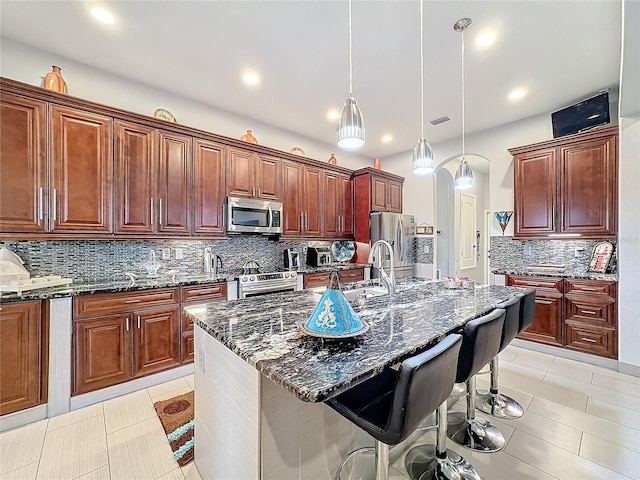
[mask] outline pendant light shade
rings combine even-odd
[[[412,171],[414,174],[423,175],[431,174],[435,169],[433,151],[424,134],[424,55],[423,46],[424,40],[423,1],[420,0],[420,65],[421,71],[420,75],[421,83],[421,135],[419,140],[414,149],[412,159]]]
[[[352,93],[352,37],[351,0],[348,1],[349,23],[349,96],[342,107],[336,137],[337,144],[340,148],[347,149],[357,149],[364,145],[365,139],[365,128],[362,114]]]
[[[461,161],[455,174],[454,184],[456,189],[467,189],[473,186],[473,173],[471,168],[464,157]]]
[[[414,148],[412,160],[412,173],[420,175],[426,175],[432,173],[435,169],[433,153],[432,149],[427,140],[423,135]]]
[[[361,112],[354,97],[350,95],[345,102],[341,110],[336,138],[338,146],[345,149],[356,149],[362,146],[365,141],[365,129],[363,117]]]

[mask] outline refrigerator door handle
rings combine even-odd
[[[396,229],[396,239],[398,258],[398,263],[404,263],[404,235],[402,219],[398,218]]]

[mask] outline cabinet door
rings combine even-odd
[[[255,159],[256,165],[255,169],[256,177],[256,191],[253,196],[261,199],[270,200],[281,200],[281,160],[264,156],[255,155]]]
[[[171,308],[134,312],[134,347],[135,351],[134,378],[147,375],[178,366],[180,362],[180,315],[179,306]]]
[[[612,235],[616,235],[617,201],[617,136],[609,136],[575,144],[560,148],[560,172],[561,184],[560,188],[561,208],[560,216],[561,220],[560,227],[562,233],[574,233]]]
[[[395,180],[389,179],[388,184],[388,192],[387,196],[388,204],[388,211],[398,213],[402,213],[402,191],[403,183]]]
[[[354,208],[353,204],[354,202],[353,183],[349,177],[345,175],[340,175],[339,181],[341,185],[340,195],[342,202],[342,236],[348,238],[353,238],[354,234]]]
[[[387,179],[376,176],[371,176],[371,211],[381,211],[385,212],[388,208],[388,199],[387,197],[389,180]]]
[[[555,215],[557,192],[557,178],[556,149],[547,149],[516,156],[514,162],[514,206],[515,216],[514,237],[521,237],[546,235],[556,231]]]
[[[55,106],[52,106],[51,115],[52,120],[51,139],[51,169],[53,173],[51,198],[52,222],[52,231],[59,232],[88,231],[108,233],[112,231],[112,172],[113,168],[111,119],[96,115]]]
[[[324,236],[330,238],[334,238],[339,236],[340,228],[341,224],[339,199],[341,190],[340,175],[334,172],[324,172],[324,199],[323,203],[324,211]]]
[[[302,208],[305,213],[304,224],[304,236],[317,237],[322,236],[323,212],[322,170],[318,168],[306,166],[303,169],[303,187]]]
[[[195,139],[194,152],[194,234],[224,234],[225,172],[226,168],[225,155],[225,147],[220,145]]]
[[[302,203],[302,198],[303,194],[302,187],[303,183],[302,170],[302,165],[291,162],[283,162],[283,170],[282,177],[283,187],[282,191],[283,207],[283,236],[298,236],[302,235],[303,216]]]
[[[132,339],[131,328],[133,327],[131,314],[120,314],[94,318],[87,320],[75,320],[74,325],[74,380],[73,395],[80,394],[124,382],[132,379]]]
[[[45,103],[0,92],[0,232],[42,232],[46,230],[45,195],[47,191],[46,151],[45,136]]]
[[[45,402],[42,398],[42,339],[40,301],[30,301],[0,305],[0,337],[2,344],[0,351],[0,416],[35,406]]]
[[[115,193],[116,233],[154,233],[152,214],[154,198],[156,168],[155,153],[156,131],[152,128],[115,121],[114,125],[116,142],[115,153]]]
[[[182,334],[182,344],[181,349],[182,353],[181,356],[182,364],[194,363],[194,350],[195,352],[194,343],[194,336],[193,332]]]
[[[563,334],[562,295],[552,290],[547,291],[542,289],[537,289],[535,301],[535,320],[526,330],[519,335],[520,338],[558,346],[563,346]]]
[[[253,160],[254,154],[247,151],[230,148],[228,150],[227,175],[227,196],[251,198],[254,197],[255,187],[255,170],[253,164]]]
[[[191,137],[177,135],[160,132],[159,137],[160,146],[159,151],[158,186],[157,192],[159,197],[158,212],[158,221],[157,232],[177,234],[189,234],[191,203],[191,170],[192,166],[191,149]]]

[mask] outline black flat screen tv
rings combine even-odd
[[[604,92],[595,96],[555,112],[551,114],[553,133],[554,138],[572,134],[588,130],[598,126],[605,125],[610,123],[609,103],[609,97],[608,92]]]

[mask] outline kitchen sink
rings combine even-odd
[[[389,295],[385,286],[369,286],[352,289],[342,290],[342,292],[347,300],[347,301],[352,302],[357,302],[363,294],[365,298],[369,298],[382,296]],[[320,288],[314,288],[313,291],[317,295],[319,299],[326,289],[324,286]]]

